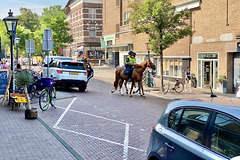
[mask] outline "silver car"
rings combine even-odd
[[[154,126],[151,135],[147,153],[148,160],[176,160],[180,159],[185,160],[200,160],[204,159],[211,160],[225,160],[240,157],[240,108],[228,106],[224,106],[192,101],[179,101],[171,103],[166,108],[158,122]]]

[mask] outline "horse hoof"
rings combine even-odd
[[[143,97],[143,95],[139,95],[142,97]]]
[[[133,97],[131,94],[129,97]]]
[[[121,94],[121,96],[124,96],[124,94]]]
[[[112,91],[111,89],[111,93],[114,93],[113,89]]]

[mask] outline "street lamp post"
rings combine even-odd
[[[20,40],[20,38],[18,37],[15,38],[16,50],[16,57],[18,63],[18,47]]]
[[[10,12],[9,10],[8,15],[9,13],[8,17],[4,18],[3,20],[5,23],[7,29],[7,33],[9,34],[11,42],[11,70],[13,74],[13,78],[11,79],[10,92],[13,92],[14,86],[13,82],[14,74],[14,63],[13,58],[14,56],[13,51],[14,53],[13,49],[14,51],[13,47],[14,43],[13,43],[15,36],[16,29],[17,25],[17,23],[19,19],[13,16],[13,11],[12,13],[10,8]]]
[[[150,72],[148,68],[147,73],[148,71],[148,76],[146,80],[147,86],[150,87],[151,87],[150,82],[151,81],[150,76]],[[146,44],[146,46],[148,53],[148,60],[150,57],[150,51],[151,47],[149,43],[148,42],[144,44]]]

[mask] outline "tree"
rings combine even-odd
[[[65,9],[61,9],[61,6],[59,5],[54,5],[56,6],[51,6],[48,8],[44,8],[44,11],[42,15],[41,19],[43,26],[47,29],[52,29],[53,33],[54,48],[54,52],[58,54],[59,49],[62,49],[67,47],[67,46],[63,44],[69,43],[72,43],[73,41],[72,35],[69,35],[68,31],[70,30],[68,22],[64,22],[67,17],[68,16],[64,13]]]
[[[39,17],[37,13],[33,13],[30,9],[24,8],[20,8],[20,11],[21,15],[17,16],[19,19],[19,25],[23,26],[24,28],[28,29],[32,32],[34,32],[40,28],[40,22]]]
[[[145,0],[145,2],[135,1],[129,4],[129,6],[132,10],[130,16],[128,20],[132,23],[133,34],[145,33],[149,35],[149,42],[151,46],[152,51],[156,53],[156,55],[160,56],[160,90],[163,91],[163,50],[164,50],[172,45],[180,39],[188,35],[192,35],[191,26],[186,22],[190,18],[191,12],[188,10],[183,10],[176,13],[176,7],[171,5],[170,0]]]

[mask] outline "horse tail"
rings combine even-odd
[[[114,85],[116,91],[118,87],[119,82],[118,84],[120,77],[120,71],[117,69],[115,72],[115,78]]]

